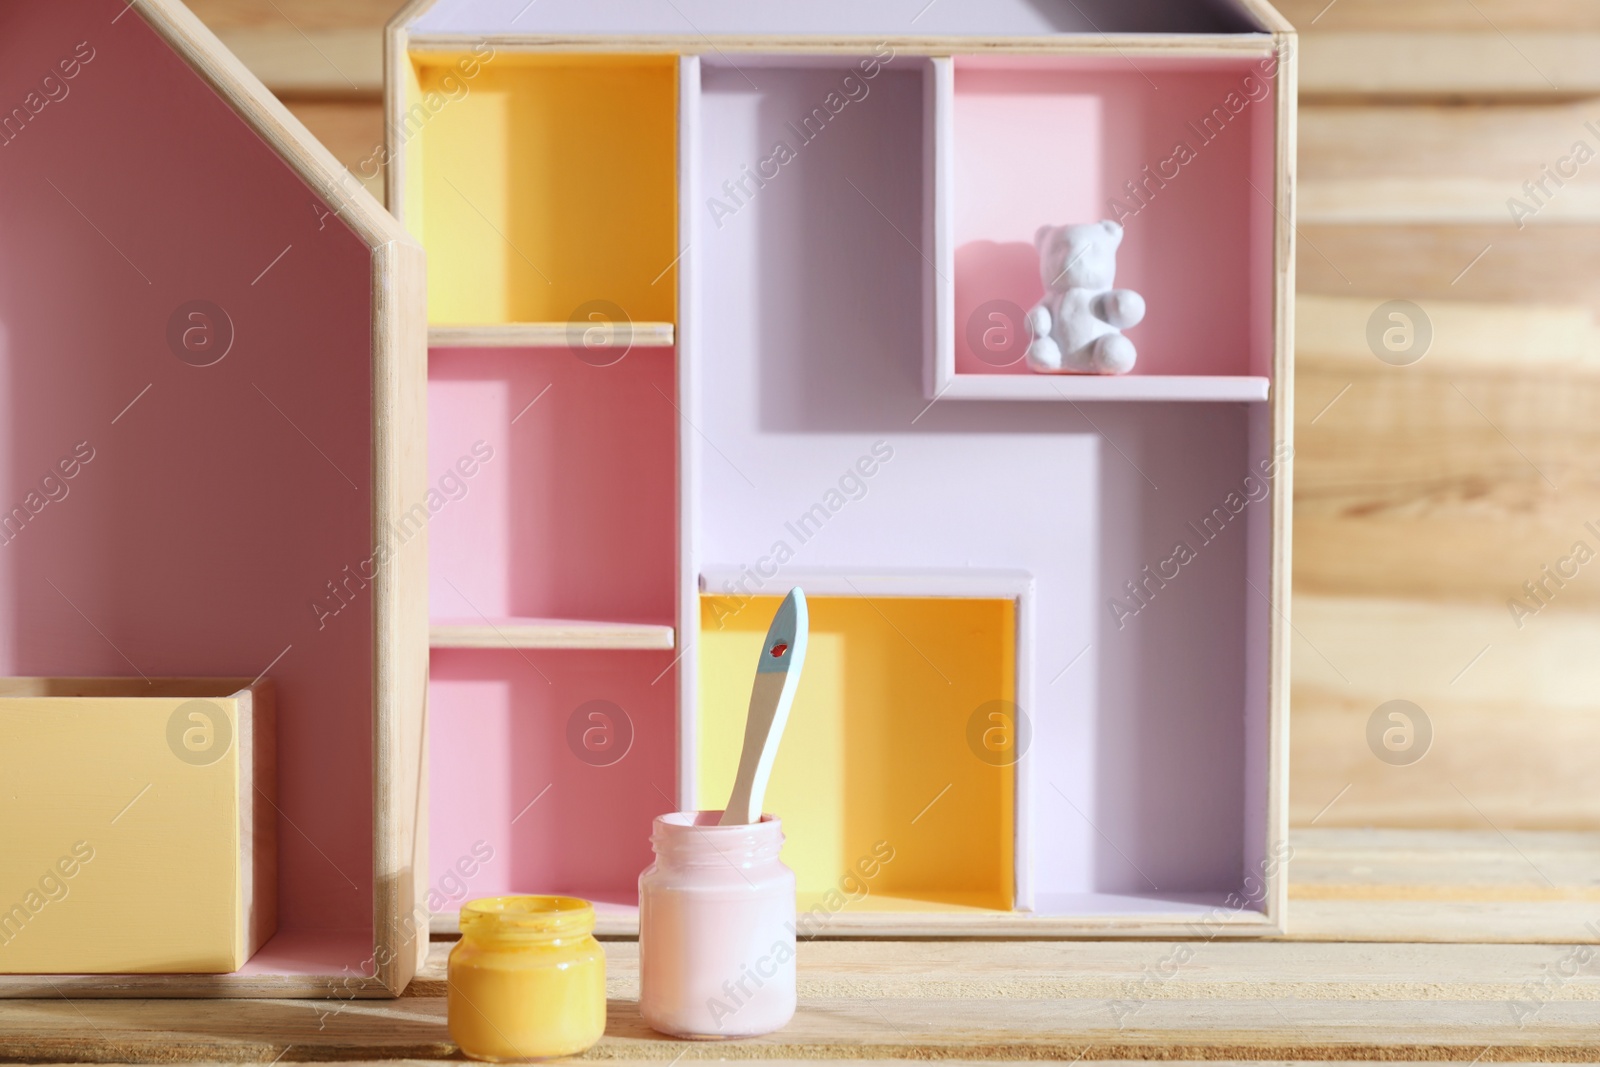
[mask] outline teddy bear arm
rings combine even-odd
[[[1050,310],[1043,302],[1032,307],[1027,315],[1027,323],[1034,337],[1045,337],[1050,334],[1052,323],[1052,318]]]
[[[1116,329],[1124,329],[1137,325],[1144,317],[1146,308],[1143,298],[1135,291],[1124,289],[1106,291],[1096,299],[1093,310],[1095,315]]]

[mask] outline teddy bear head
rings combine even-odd
[[[1040,227],[1035,236],[1035,243],[1040,255],[1041,277],[1047,291],[1059,291],[1076,288],[1107,289],[1113,285],[1116,266],[1116,251],[1123,237],[1123,228],[1116,221],[1104,220],[1096,223]]]

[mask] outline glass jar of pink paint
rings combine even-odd
[[[655,818],[652,839],[656,860],[640,877],[640,1010],[645,1023],[661,1032],[685,1038],[746,1037],[773,1032],[790,1022],[796,1007],[795,927],[796,876],[779,858],[784,839],[779,820],[769,815],[750,825],[718,826],[721,811],[671,813]]]

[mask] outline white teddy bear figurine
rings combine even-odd
[[[1029,367],[1043,373],[1124,374],[1135,365],[1136,347],[1119,331],[1137,325],[1145,315],[1145,301],[1136,291],[1112,288],[1115,272],[1115,254],[1123,236],[1123,228],[1113,221],[1063,226],[1042,226],[1034,239],[1040,254],[1042,279],[1047,292],[1027,316],[1033,337],[1026,354]]]

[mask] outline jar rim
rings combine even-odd
[[[592,933],[595,923],[593,904],[581,898],[553,895],[509,895],[474,900],[461,905],[459,922],[463,936],[470,934],[492,937],[554,937]]]
[[[770,827],[775,831],[781,831],[781,819],[771,814],[763,813],[757,823],[721,825],[722,809],[697,811],[680,811],[663,814],[655,817],[657,828],[677,831],[693,829],[701,833],[720,834],[726,835],[751,832],[759,827]]]

